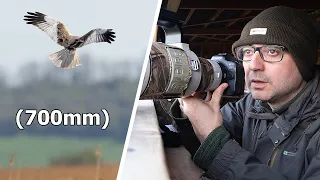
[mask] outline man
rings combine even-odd
[[[299,179],[320,179],[320,71],[316,67],[319,43],[319,24],[307,14],[288,7],[277,6],[264,10],[247,24],[242,31],[240,39],[233,44],[232,51],[236,58],[243,61],[246,85],[249,89],[250,93],[235,103],[229,103],[220,108],[220,100],[227,84],[221,84],[212,94],[208,92],[204,100],[200,99],[196,94],[192,97],[182,98],[171,107],[171,113],[178,125],[183,117],[179,116],[181,111],[188,117],[199,143],[197,147],[191,147],[190,144],[198,144],[190,142],[186,143],[195,163],[205,171],[204,176],[211,179],[288,179],[292,180]]]

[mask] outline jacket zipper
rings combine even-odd
[[[271,168],[274,164],[274,163],[276,156],[278,153],[280,149],[280,146],[277,146],[274,150],[273,154],[272,154],[271,158],[270,158],[268,163]],[[312,122],[311,122],[304,131],[302,135],[300,137],[297,143],[296,144],[294,152],[298,149],[297,145],[300,141],[302,137],[305,133],[308,128],[312,125]]]
[[[270,167],[272,167],[274,163],[275,158],[279,151],[279,145],[274,151],[269,161],[269,163],[268,163]]]
[[[258,136],[259,128],[259,123],[257,120],[257,124],[256,122],[254,129],[254,133],[250,147],[252,153],[254,153],[257,140]]]

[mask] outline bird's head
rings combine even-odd
[[[75,43],[79,41],[80,37],[78,36],[71,36],[70,43]]]

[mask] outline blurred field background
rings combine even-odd
[[[27,65],[22,71],[29,73],[19,77],[24,78],[18,86],[13,86],[7,85],[7,78],[2,74],[0,89],[0,97],[3,97],[0,104],[0,179],[7,179],[11,167],[13,180],[19,177],[19,180],[38,179],[49,179],[40,176],[49,175],[51,179],[73,177],[79,179],[88,179],[89,176],[94,178],[97,160],[96,153],[98,147],[101,146],[101,166],[100,171],[101,179],[115,179],[122,152],[130,118],[138,81],[139,72],[120,72],[116,69],[100,63],[94,65],[106,70],[105,74],[111,73],[109,78],[96,79],[96,82],[92,81],[97,73],[95,70],[98,67],[91,67],[84,62],[83,68],[72,71],[62,71],[54,67],[49,63],[35,66],[51,69],[43,73],[37,73],[33,65]],[[25,126],[25,130],[19,130],[16,125],[15,120],[15,115],[19,108],[32,109],[46,109],[50,111],[54,109],[59,109],[65,112],[91,113],[98,112],[102,115],[101,108],[105,109],[109,112],[110,118],[110,122],[107,129],[101,130],[99,126],[85,126],[81,127],[75,126],[64,127],[42,126],[37,126],[35,120],[33,125],[29,126]],[[137,64],[131,64],[132,69],[137,69],[142,68]],[[12,167],[10,166],[10,157],[14,154],[14,162]],[[124,66],[124,64],[118,63],[117,66]],[[87,58],[88,61],[94,62],[94,60]]]
[[[16,180],[20,179],[27,180],[80,180],[90,180],[88,179],[97,180],[103,180],[116,179],[117,173],[119,166],[116,164],[110,164],[106,165],[102,165],[100,168],[101,172],[96,179],[96,165],[72,166],[67,166],[53,167],[47,168],[49,167],[39,168],[33,168],[15,169],[11,171],[10,169],[0,169],[0,177],[3,179],[9,179]]]
[[[37,0],[24,1],[20,0],[3,1],[0,10],[0,21],[7,24],[6,28],[0,28],[1,43],[0,48],[1,53],[0,58],[0,180],[47,180],[115,179],[117,174],[130,119],[145,54],[158,1],[139,0],[134,2],[121,0],[117,1],[93,0],[89,2],[77,2],[57,0],[53,3]],[[54,17],[59,20],[63,21],[73,35],[82,35],[94,28],[112,28],[116,33],[116,40],[112,43],[91,44],[78,50],[82,65],[76,68],[66,70],[55,67],[47,57],[62,48],[54,43],[47,35],[35,27],[25,24],[23,17],[27,11],[38,11]],[[20,109],[45,109],[49,111],[58,109],[65,113],[99,113],[103,117],[102,108],[108,111],[110,118],[108,129],[103,130],[98,126],[40,126],[35,122],[23,130],[19,130],[15,122],[16,112]],[[24,120],[30,116],[24,116]]]

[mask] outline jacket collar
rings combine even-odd
[[[255,101],[254,105],[250,113],[249,112],[249,117],[257,119],[265,120],[269,120],[273,121],[275,126],[281,135],[285,137],[289,135],[293,128],[302,120],[306,118],[315,114],[319,114],[320,112],[319,104],[320,100],[320,69],[318,69],[315,78],[308,82],[305,88],[289,103],[284,106],[280,111],[274,111],[274,113],[267,103],[260,101]]]

